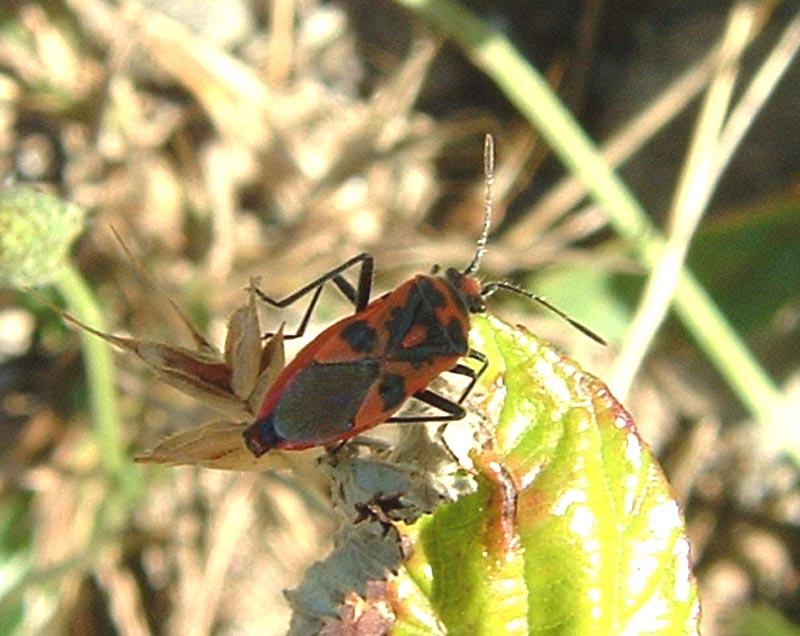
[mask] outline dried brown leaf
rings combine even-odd
[[[395,621],[395,616],[392,609],[386,581],[368,581],[366,599],[352,591],[348,593],[339,609],[339,619],[328,619],[320,633],[320,636],[383,636],[388,633]]]
[[[250,424],[246,422],[215,421],[201,426],[177,433],[161,442],[153,449],[135,457],[135,461],[142,463],[155,463],[173,465],[197,465],[212,469],[246,471],[277,470],[296,467],[298,462],[309,464],[320,452],[319,450],[288,453],[272,452],[256,459],[243,443],[242,431]]]
[[[235,310],[229,319],[224,351],[224,358],[231,371],[230,385],[234,393],[243,400],[249,398],[256,386],[261,370],[262,354],[260,326],[255,308],[254,297],[251,292],[248,304]]]
[[[254,388],[248,399],[249,408],[252,413],[257,415],[260,407],[263,402],[267,392],[285,366],[285,355],[283,331],[283,324],[278,331],[266,342],[261,350],[259,365],[259,374]]]
[[[199,349],[135,338],[112,335],[93,328],[65,312],[60,312],[66,321],[99,337],[117,347],[135,354],[151,368],[159,378],[185,393],[199,398],[226,414],[231,419],[213,422],[177,433],[160,443],[153,450],[135,457],[138,462],[177,465],[197,465],[216,469],[253,471],[286,468],[299,462],[305,469],[308,462],[297,453],[289,460],[283,453],[273,453],[257,459],[245,446],[242,433],[255,417],[266,392],[285,364],[282,329],[263,343],[253,293],[247,304],[235,310],[229,320],[224,353],[212,347],[183,314],[179,312]],[[305,455],[319,455],[319,451]]]

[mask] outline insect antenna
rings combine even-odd
[[[604,339],[592,330],[567,314],[563,311],[542,297],[522,288],[507,282],[499,281],[487,283],[481,290],[481,295],[485,298],[493,294],[499,289],[506,290],[523,296],[540,304],[567,322],[582,333],[604,347],[608,344]]]
[[[494,138],[488,133],[484,141],[483,165],[485,178],[483,227],[477,243],[477,248],[472,260],[462,273],[467,276],[474,275],[477,271],[481,261],[486,252],[486,247],[491,226],[492,209],[492,189],[494,182],[495,159]],[[493,294],[499,289],[507,290],[525,297],[538,303],[558,316],[582,333],[599,344],[606,346],[607,342],[588,327],[573,318],[541,296],[507,282],[497,281],[485,284],[481,289],[480,295],[485,298]]]
[[[484,199],[484,214],[482,231],[477,242],[477,248],[474,257],[463,273],[468,276],[476,273],[479,267],[481,261],[486,252],[489,231],[491,226],[492,206],[492,188],[494,181],[494,176],[495,154],[493,137],[489,134],[486,134],[484,142],[484,150],[483,157],[485,182]]]

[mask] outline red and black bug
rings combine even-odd
[[[603,340],[540,297],[503,281],[481,284],[475,276],[485,251],[490,225],[494,154],[492,137],[487,135],[484,150],[486,190],[483,228],[474,257],[463,271],[450,268],[441,273],[436,266],[430,274],[420,274],[370,302],[374,261],[370,253],[359,254],[283,299],[274,300],[255,287],[254,292],[265,302],[280,309],[313,292],[310,304],[295,334],[286,337],[302,337],[325,283],[332,282],[355,307],[355,313],[326,328],[288,364],[268,391],[255,422],[244,431],[245,444],[256,457],[272,449],[297,450],[343,441],[385,422],[422,422],[458,420],[466,415],[462,404],[487,366],[486,356],[468,346],[469,315],[486,311],[485,299],[499,289],[507,289],[543,304],[595,340]],[[426,388],[435,378],[446,371],[471,378],[458,400],[451,400]],[[442,412],[423,416],[393,416],[412,397]],[[360,267],[356,288],[342,274],[353,267]],[[477,370],[459,361],[467,357],[479,362]]]

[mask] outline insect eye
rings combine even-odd
[[[471,295],[466,297],[468,308],[471,313],[482,313],[486,311],[486,306],[483,296],[479,295]]]

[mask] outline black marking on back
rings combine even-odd
[[[416,369],[438,356],[465,355],[468,349],[466,337],[461,324],[455,317],[446,325],[441,324],[435,312],[447,304],[448,300],[455,302],[466,320],[467,312],[463,301],[455,290],[448,285],[452,295],[449,299],[435,287],[431,279],[427,277],[421,277],[409,291],[406,304],[392,309],[391,317],[385,325],[390,335],[387,347],[386,359],[410,362]],[[403,347],[403,339],[414,326],[422,327],[426,336],[423,341],[412,347]]]
[[[447,326],[446,330],[448,339],[452,342],[455,348],[459,351],[463,351],[462,355],[466,355],[468,348],[467,334],[465,333],[461,322],[454,318],[453,318]]]
[[[399,407],[408,396],[405,389],[405,381],[402,375],[394,373],[386,373],[379,386],[379,393],[384,403],[384,411],[392,411]]]
[[[377,342],[377,334],[376,330],[369,326],[366,321],[360,320],[350,323],[340,331],[341,338],[346,341],[353,351],[359,353],[373,353]]]
[[[271,417],[275,433],[285,440],[323,444],[337,439],[352,429],[354,419],[370,388],[379,376],[380,364],[378,360],[365,359],[342,363],[321,363],[313,361],[287,385]]]

